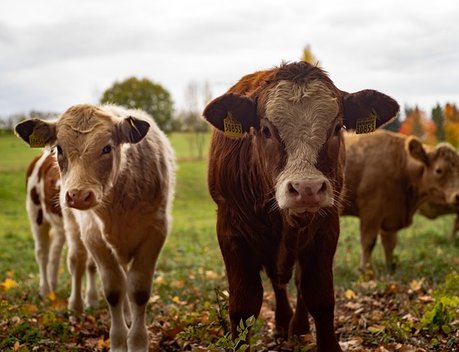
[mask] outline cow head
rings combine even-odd
[[[449,143],[442,143],[433,148],[423,146],[419,140],[412,136],[407,138],[405,144],[405,148],[408,154],[411,158],[408,163],[409,174],[420,189],[427,194],[428,201],[439,204],[445,204],[455,207],[459,207],[459,156],[454,148]]]
[[[121,164],[127,162],[121,148],[128,148],[130,144],[139,142],[146,134],[149,128],[148,122],[140,119],[128,116],[121,118],[111,113],[109,109],[101,109],[92,105],[77,105],[70,108],[56,121],[45,121],[37,119],[32,119],[19,123],[15,128],[16,133],[32,147],[42,147],[47,146],[55,148],[62,181],[61,190],[61,198],[67,206],[82,210],[90,209],[102,203],[115,181]]]
[[[338,90],[323,70],[303,62],[284,65],[275,70],[265,72],[266,77],[259,86],[241,94],[234,89],[210,102],[202,114],[214,127],[234,138],[239,134],[243,138],[253,138],[259,163],[270,185],[274,190],[277,203],[280,209],[288,209],[294,213],[315,212],[322,208],[333,206],[341,189],[342,184],[344,155],[342,131],[344,125],[348,129],[355,129],[359,122],[371,117],[374,129],[385,123],[395,116],[399,108],[398,104],[391,98],[374,90],[366,90],[351,94]]]

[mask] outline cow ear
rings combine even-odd
[[[356,130],[357,133],[365,133],[374,131],[377,128],[386,123],[396,116],[399,111],[399,105],[395,100],[388,96],[375,90],[364,90],[353,93],[348,93],[344,92],[343,100],[344,118],[346,128]]]
[[[405,146],[408,153],[411,157],[421,162],[426,165],[429,165],[429,159],[425,149],[424,148],[422,144],[416,137],[410,136],[406,139],[405,144]]]
[[[55,143],[56,139],[56,124],[53,122],[46,122],[42,120],[38,119],[30,119],[20,123],[15,126],[15,131],[16,135],[23,139],[30,147],[35,148],[39,148],[51,145]]]
[[[135,144],[141,141],[146,135],[151,125],[146,121],[130,116],[121,121],[117,127],[118,139],[119,143],[130,143]]]
[[[204,110],[203,115],[206,120],[216,128],[229,136],[236,137],[242,137],[243,133],[249,132],[251,127],[253,127],[258,130],[260,126],[260,123],[257,114],[256,103],[252,98],[234,93],[227,93],[210,102]]]

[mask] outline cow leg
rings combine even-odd
[[[295,313],[290,323],[289,330],[289,337],[302,335],[306,334],[310,332],[310,326],[308,316],[308,312],[303,298],[301,293],[300,280],[300,273],[301,271],[298,266],[295,271],[295,282],[297,289],[297,301],[296,306]]]
[[[123,312],[123,308],[126,295],[126,275],[123,267],[119,264],[112,251],[107,245],[103,239],[101,233],[96,229],[82,229],[83,239],[85,244],[97,265],[103,287],[104,294],[109,307],[111,320],[110,335],[110,341],[111,351],[118,352],[123,352],[127,351],[127,340],[128,328],[126,324]]]
[[[397,243],[397,232],[395,231],[381,231],[381,241],[384,249],[385,261],[386,267],[389,272],[389,273],[393,273],[395,270],[396,263],[394,261],[393,256],[393,252],[395,247]]]
[[[451,240],[454,241],[456,237],[456,235],[459,229],[459,215],[457,215],[455,219],[455,220],[450,236]]]
[[[96,265],[91,255],[88,255],[86,263],[86,287],[85,298],[87,306],[94,308],[98,306],[98,297],[96,281],[97,270]]]
[[[80,230],[72,215],[69,210],[64,210],[63,214],[64,218],[65,234],[68,246],[67,260],[67,264],[71,277],[71,292],[68,303],[68,309],[77,315],[80,315],[83,311],[82,280],[85,270],[85,264],[87,256],[87,252],[80,236]]]
[[[40,294],[44,297],[48,295],[51,291],[48,275],[48,271],[47,269],[49,261],[50,239],[49,233],[50,229],[49,223],[43,221],[45,220],[35,222],[35,218],[31,218],[32,222],[31,226],[34,239],[36,261],[38,265],[39,269],[39,286]]]
[[[299,257],[298,273],[300,294],[307,310],[314,319],[316,328],[316,336],[318,352],[342,352],[334,332],[334,305],[335,303],[333,281],[333,258],[335,253],[338,240],[339,230],[339,221],[338,214],[330,214],[327,224],[321,224],[324,228],[315,234],[314,241],[305,247],[300,249]],[[301,303],[299,308],[302,309]]]
[[[57,288],[58,276],[60,260],[62,251],[65,241],[65,234],[62,225],[60,227],[54,226],[49,230],[50,238],[50,249],[48,265],[47,270],[49,281],[50,290],[54,292]]]
[[[279,337],[286,338],[288,335],[289,325],[293,312],[290,305],[288,299],[287,284],[278,284],[273,280],[271,280],[272,285],[275,295],[276,304],[275,315],[275,337]]]
[[[362,272],[367,272],[367,270],[373,271],[371,260],[371,255],[376,243],[379,230],[379,226],[369,222],[362,220],[363,216],[362,215],[360,223],[360,239],[362,248],[361,265],[360,264]]]
[[[130,306],[131,308],[132,320],[127,339],[128,351],[148,351],[148,333],[146,327],[146,306],[149,300],[151,293],[152,281],[158,256],[165,240],[165,235],[155,234],[150,237],[149,243],[144,243],[136,255],[128,272],[127,279],[127,286]]]
[[[229,288],[229,313],[231,324],[233,339],[238,336],[238,326],[241,321],[245,324],[246,320],[252,316],[257,318],[261,308],[263,297],[263,288],[260,275],[261,265],[256,262],[254,253],[243,243],[237,243],[237,240],[232,239],[231,243],[227,243],[224,238],[219,237],[220,246],[225,264]]]

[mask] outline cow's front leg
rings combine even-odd
[[[118,352],[123,352],[127,351],[127,340],[128,328],[126,324],[123,312],[123,307],[126,295],[126,274],[122,266],[119,264],[112,251],[107,245],[99,232],[93,230],[89,231],[81,230],[84,235],[84,241],[97,265],[103,287],[104,294],[109,307],[111,320],[110,335],[110,341],[111,351]]]
[[[386,267],[389,273],[393,273],[394,272],[396,268],[396,264],[394,261],[393,255],[394,249],[397,243],[397,232],[395,231],[381,231],[381,240],[384,251]]]
[[[49,254],[50,240],[49,233],[50,227],[49,223],[43,222],[42,215],[40,221],[35,221],[35,217],[31,218],[31,227],[34,240],[36,262],[37,262],[39,269],[39,284],[40,294],[44,297],[48,295],[51,291],[49,280],[47,267],[49,262]]]
[[[85,264],[87,256],[87,251],[82,241],[80,230],[70,210],[64,208],[63,213],[65,233],[68,247],[67,260],[67,266],[71,276],[71,293],[68,302],[68,309],[78,316],[83,312],[82,280],[85,270]]]
[[[136,254],[134,259],[128,272],[127,283],[129,300],[131,309],[132,320],[127,341],[129,351],[148,351],[148,336],[145,319],[146,307],[150,297],[153,277],[157,259],[164,242],[166,235],[163,233],[151,234],[149,240],[145,242]]]
[[[219,239],[221,251],[224,259],[229,287],[229,313],[231,324],[233,339],[239,335],[238,328],[241,321],[245,324],[246,320],[252,316],[257,318],[261,308],[263,297],[263,288],[260,275],[261,265],[257,261],[256,256],[250,250],[248,245],[241,239],[232,239],[227,242],[227,238],[219,234]]]
[[[301,289],[300,285],[301,281],[301,270],[299,266],[297,266],[295,272],[295,282],[297,289],[297,302],[296,306],[295,313],[292,318],[289,327],[289,337],[302,335],[306,334],[310,332],[310,326],[308,316],[308,312],[301,293]]]
[[[337,213],[327,217],[327,223],[322,225],[314,236],[313,241],[304,248],[300,250],[298,272],[300,294],[307,310],[314,319],[316,328],[316,336],[318,352],[342,352],[334,332],[334,305],[335,303],[333,281],[333,259],[336,249],[339,231],[339,221]]]
[[[59,227],[55,226],[50,229],[50,241],[49,260],[47,269],[50,288],[51,291],[55,292],[57,288],[58,276],[60,260],[62,251],[65,241],[65,235],[63,227]]]
[[[360,238],[362,250],[361,260],[360,267],[363,273],[367,273],[369,270],[371,275],[373,275],[373,268],[371,258],[372,252],[376,244],[378,235],[380,228],[379,224],[377,224],[371,221],[365,220],[367,218],[365,216],[361,216],[360,225]]]
[[[275,337],[279,337],[286,338],[288,335],[290,321],[292,317],[293,313],[292,309],[288,300],[287,284],[280,284],[271,279],[273,288],[275,295],[276,302],[275,313]]]

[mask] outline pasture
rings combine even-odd
[[[354,218],[341,218],[341,235],[335,260],[335,290],[337,298],[335,319],[336,331],[345,351],[459,351],[459,238],[453,242],[448,238],[454,216],[445,216],[433,221],[417,215],[412,226],[400,232],[398,245],[395,250],[398,266],[394,275],[390,276],[385,273],[381,245],[377,244],[373,257],[377,278],[370,280],[358,271],[360,250],[358,220]],[[152,351],[237,351],[228,334],[227,297],[225,273],[215,233],[215,207],[208,194],[206,183],[206,161],[196,159],[196,151],[190,145],[191,138],[183,134],[172,134],[170,138],[177,154],[178,169],[173,228],[159,259],[147,320]],[[25,208],[25,171],[29,162],[40,150],[31,149],[10,133],[0,131],[0,351],[81,351],[108,350],[108,314],[104,300],[100,297],[100,308],[87,311],[82,318],[71,317],[65,309],[70,285],[64,256],[61,261],[60,278],[57,293],[41,299],[38,294],[38,270],[35,262],[33,244]],[[254,351],[314,351],[312,336],[304,336],[302,348],[295,342],[276,341],[272,338],[273,316],[271,308],[273,300],[271,288],[265,284],[265,300],[260,318],[248,324],[253,325],[252,344]]]

